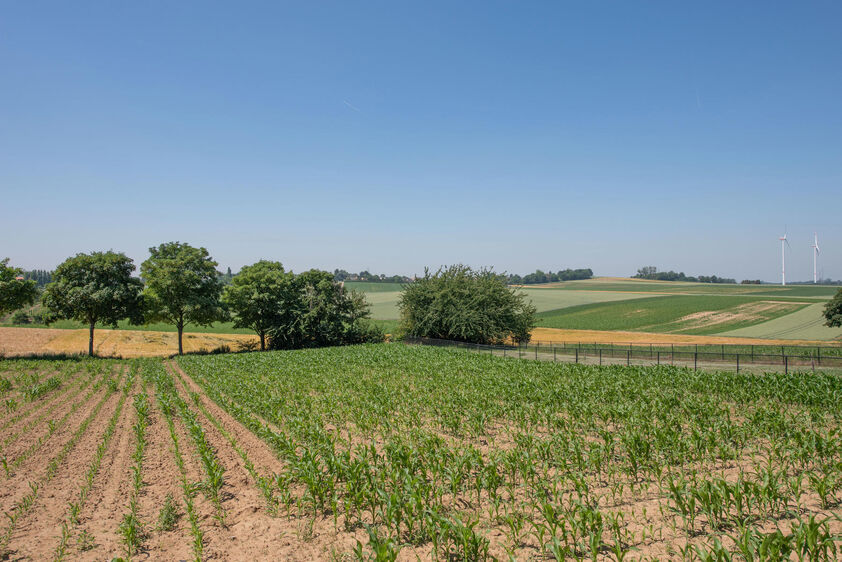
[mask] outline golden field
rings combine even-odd
[[[77,330],[0,327],[0,355],[9,356],[35,354],[87,354],[88,342],[88,330]],[[138,357],[167,356],[177,353],[177,334],[172,332],[97,329],[94,338],[95,353],[100,356]],[[185,353],[205,351],[210,351],[226,344],[233,350],[237,350],[243,345],[255,345],[259,339],[253,335],[231,334],[183,333],[183,345]]]

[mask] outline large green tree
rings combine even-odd
[[[23,276],[23,271],[19,268],[12,267],[8,266],[9,258],[0,260],[0,316],[34,303],[38,295],[37,285],[35,281],[19,279],[18,278]]]
[[[424,276],[405,287],[399,299],[401,318],[400,333],[405,336],[435,338],[486,344],[502,343],[510,339],[517,342],[529,341],[531,331],[535,323],[535,308],[528,302],[525,294],[507,286],[507,278],[488,269],[475,270],[463,265],[452,265],[432,273],[427,269]]]
[[[840,288],[834,297],[826,305],[823,313],[826,320],[825,325],[831,327],[842,327],[842,288]]]
[[[182,339],[184,327],[188,324],[207,326],[216,321],[225,319],[226,315],[220,300],[222,285],[216,270],[217,263],[209,255],[205,248],[196,248],[185,243],[169,242],[150,248],[150,257],[141,264],[141,276],[147,285],[144,291],[148,313],[146,319],[164,321],[175,325],[178,333],[178,354],[183,355]]]
[[[253,329],[260,338],[260,350],[265,350],[266,335],[272,327],[295,319],[289,312],[298,312],[297,307],[299,303],[298,286],[292,272],[286,272],[280,262],[262,260],[250,266],[243,267],[237,275],[232,277],[229,285],[225,287],[222,299],[224,303],[233,314],[235,327]]]
[[[382,330],[367,321],[369,314],[369,306],[362,294],[344,289],[343,284],[335,281],[333,274],[325,271],[310,270],[294,276],[289,298],[278,312],[273,325],[268,331],[270,349],[291,349],[307,347],[318,347],[380,341],[384,339]]]
[[[98,322],[116,327],[119,320],[128,319],[134,323],[142,322],[142,281],[131,275],[136,269],[132,260],[124,254],[109,251],[87,254],[81,253],[69,258],[58,267],[52,276],[53,281],[46,286],[42,301],[54,317],[71,319],[86,323],[89,327],[89,338],[88,355],[94,355],[94,329]]]

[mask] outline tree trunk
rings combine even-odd
[[[94,336],[95,322],[91,321],[89,325],[89,347],[88,352],[89,356],[93,357],[94,353]]]
[[[179,322],[177,325],[178,335],[178,353],[179,355],[183,355],[182,335],[183,335],[183,322]]]
[[[265,351],[265,333],[261,332],[260,335],[260,349],[261,351]]]

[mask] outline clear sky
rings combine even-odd
[[[629,275],[642,265],[740,278],[780,279],[780,236],[786,227],[793,247],[787,259],[788,279],[812,278],[811,233],[818,230],[824,276],[842,278],[842,2],[818,2],[304,2],[30,2],[4,1],[0,13],[0,255],[25,268],[51,268],[75,252],[116,249],[142,262],[149,246],[173,239],[207,247],[223,268],[237,269],[260,258],[279,260],[296,271],[312,267],[412,274],[431,266],[459,262],[521,273],[540,268],[592,267],[597,275]]]

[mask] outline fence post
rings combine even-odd
[[[660,365],[660,351],[657,351],[657,365]]]
[[[721,358],[723,361],[725,357],[723,356],[725,355],[724,350],[724,344],[722,344],[721,347]]]
[[[599,352],[599,365],[602,366],[602,350],[600,347]]]
[[[539,343],[537,343],[535,349],[535,360],[539,359],[538,358],[538,349]]]
[[[755,347],[755,346],[753,343],[751,346],[751,359],[752,363],[754,363]]]
[[[627,366],[630,366],[630,361],[631,349],[627,350]]]
[[[788,356],[784,356],[785,370],[785,374],[788,374]]]
[[[556,362],[557,360],[556,353],[556,349],[554,345],[553,346],[553,362]]]
[[[697,371],[697,365],[698,355],[698,351],[694,352],[694,371]]]
[[[738,352],[736,355],[736,372],[739,373],[740,369],[740,356]]]
[[[504,345],[503,350],[503,357],[506,358],[506,348]]]
[[[817,347],[817,354],[818,364],[821,365],[821,347]]]
[[[578,365],[579,359],[579,350],[578,347],[575,351],[575,363],[577,363]]]

